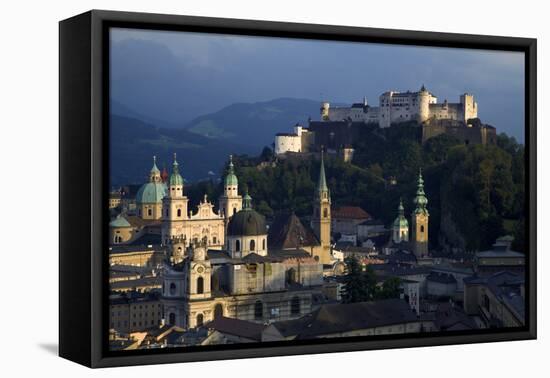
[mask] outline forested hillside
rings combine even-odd
[[[496,238],[505,234],[512,234],[516,238],[514,249],[524,251],[524,147],[504,134],[499,135],[497,146],[465,145],[450,136],[442,135],[431,139],[423,145],[419,142],[419,129],[410,123],[385,129],[367,128],[357,146],[353,164],[345,163],[339,159],[330,156],[325,159],[326,173],[333,205],[356,205],[388,224],[395,218],[399,197],[403,198],[407,217],[412,212],[418,171],[422,167],[430,215],[430,248],[445,249],[456,247],[467,250],[482,250],[490,247]],[[271,161],[272,157],[267,147],[260,158],[241,156],[235,158],[241,193],[246,186],[253,198],[256,209],[269,217],[279,211],[291,208],[301,217],[308,217],[312,211],[312,200],[320,162],[310,158],[278,159],[276,164],[257,167],[261,161]],[[222,186],[204,182],[188,188],[188,195],[195,200],[205,191],[217,198]]]

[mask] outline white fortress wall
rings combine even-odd
[[[287,152],[301,152],[302,150],[301,135],[289,134],[278,134],[275,138],[275,154],[283,154]]]
[[[376,122],[381,127],[389,127],[393,123],[412,121],[424,122],[431,118],[442,119],[449,119],[467,122],[468,119],[477,118],[478,112],[478,107],[473,95],[467,93],[460,96],[459,103],[450,103],[446,101],[442,104],[438,104],[438,98],[423,87],[417,92],[402,92],[388,91],[379,96],[379,107],[369,107],[365,98],[363,103],[358,103],[348,107],[331,107],[329,101],[321,104],[321,119],[325,121],[334,121],[351,120],[355,122]]]

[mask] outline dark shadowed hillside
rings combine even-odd
[[[319,108],[319,102],[311,100],[287,98],[281,98],[265,102],[232,104],[216,112],[196,118],[184,127],[191,132],[212,139],[222,139],[257,146],[271,145],[274,139],[274,135],[279,132],[288,132],[292,130],[292,126],[299,122],[307,125],[308,118],[318,118]]]
[[[239,151],[239,153],[256,153],[256,149],[233,143],[223,143],[218,140],[209,139],[197,134],[181,129],[162,128],[133,118],[111,115],[111,185],[115,186],[129,183],[141,183],[146,179],[152,164],[152,156],[156,155],[160,170],[165,165],[170,168],[173,152],[177,153],[184,178],[189,181],[218,177],[229,154]]]

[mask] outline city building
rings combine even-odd
[[[484,277],[473,276],[464,280],[464,310],[467,314],[480,316],[486,327],[492,328],[509,327],[517,327],[525,325],[525,282],[523,274],[514,273],[506,271],[502,271],[492,275]]]
[[[269,325],[263,332],[262,341],[299,340],[317,338],[326,338],[360,336],[384,335],[414,333],[430,330],[436,330],[432,320],[425,320],[417,316],[417,313],[410,308],[406,301],[399,299],[388,299],[370,302],[363,302],[348,304],[329,304],[323,305],[316,311],[299,319],[280,322]]]
[[[122,333],[128,333],[139,332],[151,329],[158,329],[162,323],[163,315],[163,311],[160,299],[160,293],[156,291],[152,291],[145,293],[133,291],[132,292],[120,293],[110,295],[109,300],[110,328]]]
[[[246,193],[242,199],[242,209],[231,215],[227,224],[224,249],[209,248],[206,236],[201,240],[181,238],[175,243],[171,240],[169,251],[171,256],[163,270],[162,302],[168,324],[188,329],[196,328],[222,317],[249,321],[262,324],[297,318],[311,312],[314,304],[321,295],[323,280],[323,260],[330,261],[330,195],[326,182],[323,159],[321,158],[319,181],[314,197],[314,214],[312,218],[312,233],[304,228],[297,218],[290,217],[292,229],[302,232],[308,241],[303,246],[311,250],[289,247],[305,240],[297,239],[291,240],[279,233],[279,239],[271,243],[283,248],[271,250],[265,218],[253,209],[251,197]],[[229,175],[235,175],[230,166]],[[236,177],[228,181],[236,182]]]

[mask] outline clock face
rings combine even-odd
[[[197,272],[199,273],[203,273],[205,269],[203,268],[205,267],[200,266],[197,268]]]

